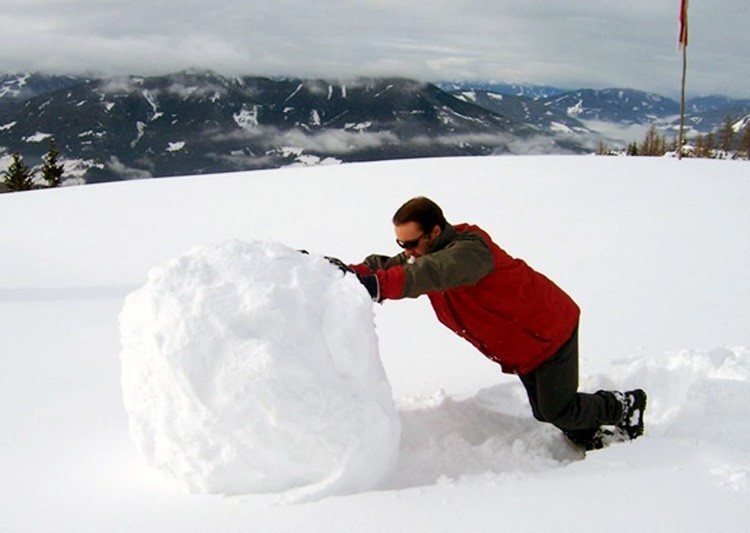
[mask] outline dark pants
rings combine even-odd
[[[594,394],[578,393],[578,338],[577,327],[571,338],[555,355],[529,374],[519,376],[527,392],[534,416],[538,420],[550,423],[562,430],[572,440],[592,433],[602,425],[612,425],[618,422],[622,416],[622,405],[611,392],[601,391]]]

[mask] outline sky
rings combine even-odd
[[[544,84],[567,88],[591,88],[628,87],[676,97],[680,90],[682,55],[677,45],[679,0],[536,0],[528,3],[515,0],[324,0],[159,0],[3,0],[0,21],[0,72],[41,71],[51,72],[156,75],[191,68],[209,69],[226,74],[338,78],[392,75],[435,81],[462,79]],[[750,40],[742,37],[750,26],[750,6],[746,0],[694,0],[690,1],[687,95],[723,94],[736,97],[750,97]]]

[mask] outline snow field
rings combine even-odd
[[[750,517],[748,502],[748,353],[750,345],[750,285],[747,280],[750,183],[745,162],[589,157],[489,157],[387,162],[110,184],[0,196],[0,359],[0,531],[308,531],[518,531],[632,532],[697,531],[746,532]],[[520,384],[439,324],[424,299],[373,305],[380,358],[391,386],[402,431],[396,467],[376,489],[286,506],[290,499],[251,494],[234,497],[188,494],[155,468],[147,467],[130,438],[122,391],[118,318],[126,295],[144,284],[148,270],[205,244],[265,239],[355,262],[371,252],[397,252],[389,218],[403,199],[425,193],[440,203],[451,221],[472,221],[487,229],[504,248],[554,279],[581,303],[581,389],[644,387],[649,393],[646,434],[637,441],[581,456],[568,449],[555,429],[533,421]]]

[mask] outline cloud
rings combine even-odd
[[[390,132],[351,132],[343,130],[326,130],[312,134],[305,133],[297,129],[284,132],[277,137],[275,142],[279,145],[298,147],[310,152],[320,152],[337,155],[349,153],[354,150],[372,149],[387,145],[392,145],[399,142],[398,136]]]
[[[153,178],[152,173],[147,170],[137,168],[129,167],[123,163],[116,157],[113,155],[107,163],[108,169],[115,174],[126,180],[139,179],[146,179]]]
[[[263,146],[269,149],[280,146],[299,148],[307,152],[314,152],[332,154],[347,154],[358,150],[378,148],[382,146],[395,144],[400,141],[396,135],[388,131],[382,132],[351,131],[338,129],[324,130],[313,133],[299,129],[282,130],[269,126],[258,126],[251,129],[236,130],[226,133],[217,133],[211,136],[216,142],[244,140],[262,141]]]
[[[591,2],[587,0],[519,2],[515,0],[441,0],[402,2],[391,0],[278,0],[274,2],[229,0],[160,0],[5,0],[0,26],[0,70],[50,70],[60,72],[100,71],[110,73],[151,75],[197,67],[229,74],[280,75],[331,78],[396,75],[430,81],[461,78],[486,79],[553,84],[565,87],[630,87],[673,95],[679,90],[681,56],[677,50],[678,3],[644,0]],[[746,0],[715,0],[690,3],[691,30],[689,90],[699,93],[722,92],[748,96],[750,40],[741,38],[750,23]]]

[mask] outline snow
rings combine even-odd
[[[152,122],[163,116],[163,112],[158,111],[158,102],[156,96],[152,94],[148,89],[142,90],[142,94],[152,109],[152,116],[150,119]]]
[[[253,130],[259,126],[258,117],[259,110],[257,104],[248,109],[244,104],[239,113],[233,114],[233,118],[236,124],[241,128],[245,130]]]
[[[29,143],[39,143],[52,137],[52,134],[41,132],[36,132],[35,134],[28,136],[22,138],[23,141]]]
[[[3,364],[0,382],[0,529],[11,531],[298,531],[322,528],[337,531],[663,531],[745,531],[749,522],[750,425],[746,407],[750,398],[750,285],[747,281],[750,184],[746,162],[573,156],[521,156],[411,160],[125,182],[0,195],[0,317]],[[521,385],[437,322],[425,298],[372,305],[379,354],[403,430],[395,470],[375,488],[293,505],[273,494],[195,495],[144,462],[131,439],[121,383],[119,317],[127,295],[147,283],[147,272],[193,250],[229,241],[277,243],[355,262],[370,253],[397,253],[389,218],[405,199],[423,193],[439,202],[452,222],[474,222],[488,230],[502,247],[551,277],[581,304],[581,389],[644,387],[650,395],[643,438],[584,455],[567,444],[556,429],[533,420]]]
[[[378,352],[371,300],[353,275],[346,276],[322,257],[306,255],[277,243],[228,241],[222,244],[198,248],[149,272],[147,284],[128,296],[120,317],[122,382],[131,435],[148,463],[160,468],[191,492],[230,494],[287,492],[285,498],[318,498],[327,495],[372,490],[390,474],[399,452],[400,424]]]
[[[285,166],[288,168],[290,167],[311,166],[316,166],[337,165],[342,163],[341,160],[331,157],[322,158],[318,156],[310,154],[304,154],[301,152],[295,157],[295,161]]]
[[[284,102],[288,102],[290,100],[304,87],[304,83],[300,83],[296,88],[284,101]]]
[[[4,172],[5,171],[10,167],[13,162],[13,156],[10,154],[3,154],[5,155],[0,155],[0,172]]]
[[[736,134],[738,134],[744,130],[750,122],[750,115],[741,118],[733,123],[731,127],[733,132]]]
[[[360,132],[363,132],[369,129],[373,125],[372,121],[364,121],[366,122],[353,123],[355,122],[350,123],[346,123],[344,127],[345,130],[352,130]]]
[[[552,121],[550,125],[550,130],[556,132],[569,134],[574,132],[571,128],[564,124],[554,121]]]
[[[393,88],[393,84],[390,84],[387,86],[382,90],[376,93],[373,98],[377,98],[379,97],[388,91]]]
[[[83,177],[88,170],[92,168],[103,168],[103,165],[92,160],[78,159],[66,159],[62,161],[64,169],[64,180],[61,186],[80,185],[85,184],[85,181]]]
[[[179,141],[175,142],[168,142],[168,145],[166,149],[167,152],[177,152],[184,149],[186,145],[186,142],[182,141]]]
[[[576,104],[567,108],[566,113],[570,116],[576,117],[576,116],[580,115],[583,111],[583,100],[579,100]]]
[[[135,147],[135,146],[143,137],[145,133],[147,126],[148,125],[140,121],[137,121],[136,123],[137,133],[138,131],[136,138],[132,141],[131,142],[131,147]]]

